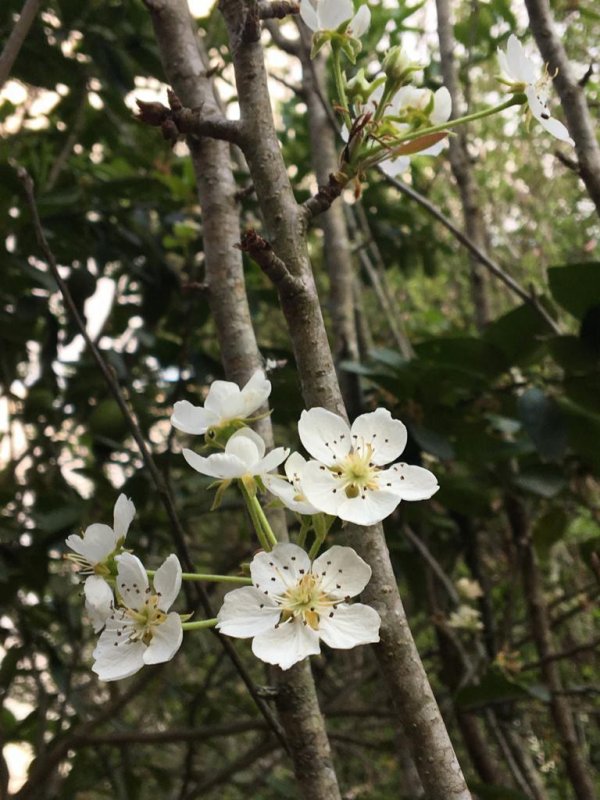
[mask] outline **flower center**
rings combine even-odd
[[[160,599],[158,595],[149,595],[141,609],[127,609],[126,613],[134,623],[134,630],[129,637],[130,641],[141,641],[148,646],[154,635],[156,627],[164,622],[167,618],[167,614],[158,608],[158,604]]]
[[[299,617],[314,630],[318,630],[319,620],[319,614],[335,605],[336,601],[328,595],[321,589],[320,582],[313,574],[309,573],[302,577],[296,585],[288,589],[282,600],[282,613],[281,622],[293,617]]]
[[[362,453],[354,450],[338,465],[338,473],[342,479],[344,486],[344,490],[348,498],[352,498],[356,497],[366,489],[378,489],[377,475],[378,469],[371,461],[372,453],[372,446],[367,444]]]

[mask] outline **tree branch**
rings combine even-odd
[[[300,8],[299,3],[292,0],[259,0],[258,5],[258,12],[259,18],[263,20],[272,19],[282,19],[288,16],[299,14]]]
[[[10,75],[11,70],[37,14],[42,0],[26,0],[23,7],[20,15],[0,55],[0,90]]]

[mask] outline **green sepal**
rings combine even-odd
[[[184,614],[179,614],[181,622],[183,623],[188,621],[193,617],[195,612],[192,612]]]
[[[215,510],[219,508],[221,504],[223,495],[226,490],[231,484],[231,479],[227,479],[215,482],[209,486],[209,489],[215,487],[213,486],[218,486],[213,503],[210,510]]]

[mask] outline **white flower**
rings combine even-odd
[[[478,631],[483,629],[483,624],[480,618],[480,611],[467,605],[460,605],[457,611],[452,612],[448,620],[448,625],[453,628],[474,631]]]
[[[113,599],[112,590],[104,578],[111,574],[109,559],[123,542],[135,513],[135,507],[132,501],[122,493],[115,502],[113,528],[105,524],[91,524],[81,536],[74,534],[67,536],[66,545],[76,553],[66,556],[79,567],[81,575],[87,575],[84,587],[86,610],[92,622],[95,633],[100,630],[110,612]]]
[[[224,427],[231,423],[246,420],[265,403],[271,392],[271,383],[265,377],[264,372],[260,370],[255,373],[241,390],[236,383],[218,380],[212,383],[204,403],[204,407],[195,406],[187,401],[178,401],[174,406],[171,422],[174,427],[186,433],[195,434],[213,433],[217,429]]]
[[[540,77],[535,65],[525,54],[522,46],[513,33],[508,40],[506,52],[498,49],[498,59],[501,70],[510,79],[504,81],[515,91],[521,91],[525,93],[531,113],[548,132],[560,140],[575,145],[567,129],[562,123],[551,116],[547,103],[549,98],[552,79],[546,68]]]
[[[277,474],[263,475],[263,481],[266,488],[283,502],[286,507],[300,514],[306,515],[319,514],[319,510],[307,501],[302,488],[301,481],[302,471],[306,464],[306,460],[301,454],[294,452],[288,458],[284,466],[287,480]]]
[[[446,87],[441,87],[434,92],[428,89],[407,85],[400,88],[392,100],[391,106],[386,116],[408,117],[412,114],[425,115],[430,105],[431,109],[423,121],[426,127],[440,125],[448,121],[451,115],[452,105],[450,93]],[[410,164],[410,156],[401,155],[386,160],[381,164],[381,168],[384,172],[392,177],[396,177],[406,171]],[[442,140],[413,154],[421,156],[438,156],[448,145],[448,139]],[[402,123],[396,125],[399,134],[410,131],[410,125]]]
[[[354,7],[351,0],[317,0],[315,5],[309,0],[301,0],[300,7],[300,15],[305,23],[313,32],[322,31],[336,31],[345,20],[349,22],[346,32],[356,38],[360,38],[369,28],[371,16],[370,11],[367,5],[361,5],[358,11],[354,16]]]
[[[380,521],[392,513],[401,500],[418,500],[430,498],[439,488],[435,476],[427,469],[402,463],[395,464],[385,470],[381,467],[397,459],[404,449],[407,439],[406,427],[399,421],[392,418],[390,412],[381,408],[358,417],[350,427],[341,417],[322,408],[314,408],[302,413],[298,428],[301,441],[308,452],[317,460],[308,462],[302,472],[302,487],[309,502],[321,511],[361,525],[370,525]]]
[[[257,433],[248,428],[242,428],[234,433],[228,440],[223,453],[216,453],[203,457],[188,449],[183,450],[184,457],[189,465],[202,474],[222,480],[231,480],[261,476],[277,468],[287,457],[290,449],[281,447],[275,448],[265,456],[265,442]]]
[[[332,648],[349,649],[359,645],[379,641],[380,617],[373,608],[359,603],[350,605],[345,601],[363,591],[371,576],[371,568],[350,547],[334,546],[311,563],[306,552],[295,544],[278,544],[271,553],[260,552],[249,565],[254,586],[235,590],[227,594],[218,616],[217,628],[226,635],[241,638],[253,637],[252,650],[259,659],[286,669],[310,655],[320,653],[320,640]]]
[[[456,581],[456,587],[462,598],[469,600],[474,600],[483,596],[483,591],[478,581],[463,577]]]
[[[117,589],[123,604],[110,614],[93,654],[95,661],[92,668],[103,681],[119,680],[131,676],[146,664],[154,664],[171,660],[180,646],[183,634],[180,615],[174,612],[166,613],[177,597],[181,586],[182,574],[180,563],[175,555],[170,555],[155,573],[152,588],[150,588],[146,571],[138,558],[129,553],[124,553],[116,558],[118,564]]]

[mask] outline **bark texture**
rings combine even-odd
[[[217,332],[222,359],[227,377],[243,385],[262,363],[258,348],[247,301],[241,252],[235,246],[240,240],[239,210],[235,196],[236,188],[230,164],[230,147],[228,143],[206,138],[189,141],[196,176],[198,195],[202,211],[206,279],[209,289],[209,301]],[[325,725],[320,709],[309,660],[286,672],[276,670],[278,714],[285,732],[300,790],[304,796],[321,800],[337,800],[340,796]],[[197,35],[185,0],[145,0],[152,18],[166,76],[184,104],[190,108],[203,107],[207,114],[220,114],[219,104],[207,72],[207,59]],[[260,433],[270,446],[274,442],[270,417],[260,421]],[[275,527],[280,538],[288,538],[282,513],[278,512]]]
[[[357,374],[343,371],[340,367],[340,363],[347,360],[356,362],[360,360],[355,316],[354,295],[355,276],[352,253],[342,205],[335,202],[320,218],[324,239],[324,255],[329,278],[329,306],[334,338],[334,357],[338,372],[338,378],[347,409],[351,417],[359,415],[362,405],[359,378]],[[332,172],[336,172],[338,159],[336,138],[322,100],[325,83],[325,61],[322,53],[311,62],[310,55],[310,42],[305,29],[301,34],[300,54],[302,66],[304,96],[308,110],[308,123],[313,167],[319,185],[326,185]]]
[[[518,550],[523,584],[530,623],[530,628],[540,660],[540,670],[551,694],[550,707],[556,733],[562,748],[567,773],[577,800],[594,800],[598,797],[588,763],[585,757],[582,746],[578,739],[575,723],[569,700],[564,694],[559,663],[552,659],[554,651],[548,610],[544,595],[543,585],[531,539],[529,522],[523,504],[516,497],[508,497],[506,505],[507,513],[513,535]]]
[[[561,101],[569,131],[574,140],[579,164],[579,173],[600,215],[600,149],[583,88],[579,84],[560,37],[554,27],[554,22],[548,0],[525,0],[530,22],[530,27],[543,58],[547,62],[550,74],[557,72],[554,82]]]
[[[336,375],[306,247],[306,217],[295,201],[273,124],[256,5],[250,2],[241,9],[237,0],[221,0],[220,7],[228,27],[239,99],[244,149],[270,241],[276,255],[288,271],[288,276],[280,275],[277,286],[282,307],[289,327],[306,405],[310,407],[318,405],[346,415]],[[376,608],[382,616],[381,641],[376,650],[393,702],[413,747],[415,763],[429,800],[467,800],[471,798],[408,625],[381,526],[369,528],[353,528],[351,535],[355,547],[373,569],[373,578],[363,595],[365,600]]]
[[[465,228],[468,237],[484,252],[487,248],[487,239],[485,225],[481,210],[481,204],[478,190],[471,167],[467,147],[466,127],[461,126],[449,140],[449,151],[451,168],[459,189]],[[449,92],[452,100],[452,118],[459,116],[462,104],[454,58],[456,43],[454,37],[449,0],[436,0],[438,36],[440,47],[441,70],[445,85]],[[476,327],[481,331],[489,321],[490,313],[486,275],[475,257],[469,253],[471,291],[474,308]]]

